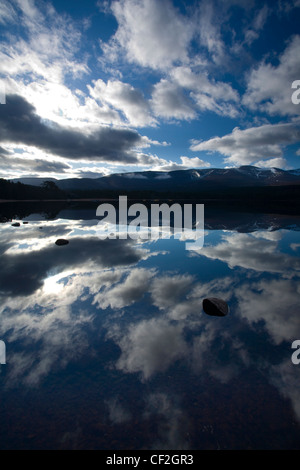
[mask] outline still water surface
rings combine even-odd
[[[300,366],[292,363],[292,342],[300,337],[300,250],[299,219],[248,214],[207,219],[204,246],[199,252],[187,252],[184,241],[172,239],[151,241],[117,240],[99,240],[96,233],[97,221],[90,210],[63,210],[51,218],[35,211],[20,220],[20,227],[12,227],[10,222],[0,224],[1,252],[0,288],[0,339],[6,342],[6,365],[0,366],[0,449],[258,449],[300,448]],[[207,316],[202,309],[202,300],[208,296],[226,299],[231,311],[225,318]],[[65,246],[55,246],[57,238],[66,238],[70,243]]]

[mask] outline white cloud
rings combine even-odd
[[[169,0],[122,0],[112,3],[112,11],[118,22],[118,29],[114,36],[108,44],[104,44],[101,46],[110,59],[115,59],[121,50],[125,50],[127,61],[146,67],[150,67],[154,69],[166,69],[178,61],[182,63],[187,61],[188,57],[188,47],[193,34],[193,24],[176,9]]]
[[[262,126],[249,128],[244,130],[236,128],[229,134],[222,137],[215,137],[205,141],[194,141],[190,149],[194,151],[209,151],[218,152],[226,156],[225,162],[238,165],[251,164],[271,159],[275,162],[277,166],[285,162],[281,160],[283,152],[282,148],[287,145],[297,143],[300,138],[300,130],[299,125],[296,121],[295,123],[273,124],[267,124]],[[265,162],[265,166],[268,166],[268,162]]]
[[[299,115],[299,106],[293,104],[291,100],[292,92],[291,85],[294,80],[299,79],[300,73],[299,51],[300,47],[300,35],[294,36],[284,51],[279,57],[279,63],[277,66],[264,62],[260,64],[258,68],[252,70],[248,79],[247,90],[243,98],[243,104],[253,110],[259,110],[264,111],[272,115]]]
[[[174,68],[171,72],[171,76],[178,85],[186,89],[191,91],[190,97],[194,102],[197,108],[201,111],[211,111],[223,116],[236,117],[238,114],[238,110],[237,105],[239,101],[239,96],[236,90],[234,90],[230,84],[212,79],[210,79],[207,73],[194,73],[190,67],[184,66]]]
[[[6,0],[2,0],[2,2],[0,4],[0,24],[2,24],[4,25],[9,22],[14,22],[16,19],[16,13],[11,3]]]
[[[244,35],[244,41],[248,46],[252,44],[259,37],[259,33],[263,28],[270,12],[270,11],[267,5],[265,4],[258,12],[254,18],[251,25],[245,30]]]
[[[135,126],[149,126],[156,124],[156,120],[152,117],[149,104],[141,92],[129,84],[116,80],[108,80],[107,84],[103,80],[99,79],[93,82],[94,87],[88,86],[91,96],[96,100],[110,105],[114,108],[123,112],[128,121],[129,124]]]
[[[129,421],[132,417],[129,411],[125,409],[116,396],[107,400],[106,403],[108,407],[109,413],[109,417],[110,421],[114,424],[120,424]]]
[[[122,353],[115,366],[124,372],[129,373],[140,372],[144,381],[148,379],[154,374],[166,371],[169,366],[175,361],[185,356],[186,352],[186,344],[182,335],[182,326],[173,324],[165,318],[152,318],[149,320],[144,320],[136,324],[131,325],[126,333],[116,332],[111,335],[121,349]]]
[[[190,444],[187,439],[189,435],[189,426],[190,422],[188,418],[178,405],[179,397],[174,398],[170,393],[155,392],[150,394],[146,399],[147,407],[145,414],[147,418],[152,415],[157,415],[158,420],[157,439],[153,444],[152,448],[155,449],[190,449]]]
[[[163,79],[154,86],[151,103],[155,115],[168,119],[174,119],[189,120],[195,118],[196,114],[193,103],[188,96],[186,96],[183,88],[165,79]]]
[[[174,275],[170,276],[166,276],[155,278],[152,284],[150,289],[154,305],[157,305],[158,308],[163,309],[169,308],[176,305],[180,300],[184,299],[187,294],[190,290],[194,279],[193,276],[187,275]]]
[[[292,342],[294,338],[298,338],[300,334],[300,327],[298,311],[299,299],[299,283],[295,280],[284,279],[278,280],[263,280],[258,282],[246,283],[236,289],[235,293],[239,302],[239,309],[243,318],[244,318],[251,324],[255,324],[264,320],[265,327],[275,344],[279,344],[284,341]]]
[[[263,160],[261,161],[256,162],[255,164],[257,167],[268,168],[286,168],[287,164],[287,163],[286,159],[282,157],[277,157],[279,158],[275,158],[264,161]]]
[[[106,309],[107,307],[116,308],[122,308],[140,300],[148,289],[150,280],[154,275],[156,271],[143,269],[133,269],[126,278],[124,282],[119,283],[112,288],[110,287],[106,290],[96,295],[95,294],[94,303],[102,309]]]
[[[221,36],[220,26],[220,22],[218,19],[218,9],[214,6],[213,2],[207,1],[203,1],[200,6],[199,10],[199,14],[198,21],[199,27],[198,31],[200,39],[200,43],[206,48],[210,55],[212,59],[216,64],[220,64],[223,62],[226,55],[226,48]]]
[[[299,259],[277,251],[277,240],[264,239],[258,239],[257,236],[248,234],[236,233],[223,236],[223,241],[216,245],[212,246],[204,246],[201,250],[201,255],[213,259],[217,259],[226,263],[232,268],[239,266],[244,268],[262,272],[266,271],[268,272],[283,273],[287,274],[300,271],[300,261]]]
[[[270,379],[271,383],[275,385],[278,389],[282,395],[290,400],[296,416],[296,418],[300,423],[300,392],[298,383],[298,375],[295,371],[295,367],[292,363],[290,359],[289,359],[276,366],[272,366],[270,370]],[[300,7],[300,1],[299,4]]]
[[[32,80],[42,77],[48,81],[62,84],[64,75],[67,71],[75,77],[83,73],[87,73],[88,69],[84,61],[74,60],[74,53],[78,51],[80,46],[81,34],[66,16],[58,15],[51,5],[44,5],[44,11],[37,9],[33,1],[25,0],[21,2],[18,0],[16,3],[19,9],[19,16],[18,20],[25,31],[24,37],[13,36],[10,42],[3,43],[0,55],[0,72],[11,77],[26,73],[31,75]]]
[[[180,158],[182,162],[183,167],[188,168],[192,168],[203,167],[207,168],[211,166],[212,165],[208,162],[206,162],[201,159],[197,157],[191,158],[185,156],[181,156]]]

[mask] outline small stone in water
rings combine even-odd
[[[213,316],[226,316],[228,313],[229,309],[227,304],[224,300],[217,298],[207,298],[203,300],[203,309],[206,314]]]
[[[67,245],[69,242],[68,240],[63,239],[60,239],[56,240],[55,244],[59,246]]]

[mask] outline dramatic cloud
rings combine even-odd
[[[129,163],[138,163],[138,156],[132,151],[136,147],[140,147],[144,145],[143,139],[136,131],[103,127],[97,131],[90,135],[86,135],[79,131],[62,127],[53,123],[46,123],[37,115],[33,106],[20,96],[13,95],[7,97],[7,104],[0,107],[0,142],[12,142],[37,147],[52,154],[71,159],[92,159],[102,161],[107,161]]]
[[[296,121],[295,123],[273,124],[268,124],[258,127],[254,127],[243,130],[236,128],[229,134],[222,137],[217,137],[204,141],[193,141],[191,149],[195,151],[209,151],[218,152],[226,156],[225,161],[226,163],[246,165],[244,164],[252,164],[259,161],[261,165],[261,160],[266,160],[275,158],[277,159],[283,157],[283,147],[298,142],[300,138],[300,129],[299,125]],[[283,160],[276,160],[277,163],[283,162]],[[266,165],[269,166],[267,160]]]
[[[260,125],[267,122],[266,114],[296,117],[300,108],[291,102],[291,82],[297,79],[300,72],[297,60],[300,38],[294,28],[282,30],[282,46],[267,54],[259,38],[268,31],[266,25],[291,15],[297,3],[284,7],[281,3],[258,5],[256,1],[220,0],[180,3],[169,0],[114,0],[95,3],[92,16],[76,16],[75,9],[65,6],[57,11],[51,3],[32,0],[2,0],[0,7],[0,23],[3,28],[0,56],[0,89],[6,89],[8,104],[5,110],[0,108],[0,146],[10,151],[5,144],[13,144],[25,153],[1,158],[3,172],[8,170],[9,160],[16,165],[8,175],[47,173],[62,177],[67,174],[98,175],[97,171],[88,172],[86,160],[109,165],[108,172],[125,171],[128,166],[168,171],[195,166],[208,167],[207,157],[193,161],[180,156],[187,154],[184,149],[193,135],[204,140],[194,142],[192,149],[208,153],[217,151],[225,156],[225,165],[255,164],[262,166],[289,167],[291,155],[284,155],[284,147],[300,140],[290,132],[296,121]],[[171,144],[179,129],[179,121],[185,121],[182,136],[176,136],[176,147],[158,155],[142,153],[141,149],[167,139]],[[235,128],[231,133],[222,118],[234,119],[234,126],[241,126],[240,119],[250,128],[243,131]],[[18,122],[11,117],[12,95],[28,103],[14,103],[21,117]],[[141,136],[134,128],[145,128],[155,140]],[[36,162],[28,155],[34,148],[42,151]],[[106,18],[108,23],[102,30],[101,25]],[[267,136],[267,126],[273,127]],[[24,166],[18,161],[24,157]],[[258,110],[262,115],[253,117]],[[55,160],[63,157],[64,163]],[[4,124],[4,112],[8,120]],[[80,173],[79,164],[84,168]]]

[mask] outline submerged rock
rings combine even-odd
[[[224,300],[217,298],[207,298],[203,300],[203,309],[206,314],[213,316],[218,316],[222,317],[227,315],[229,311],[229,308],[227,304]]]
[[[55,244],[59,246],[61,246],[69,244],[69,241],[64,239],[60,239],[56,240]]]
[[[20,227],[20,223],[17,222],[15,223],[10,224],[14,227]]]

